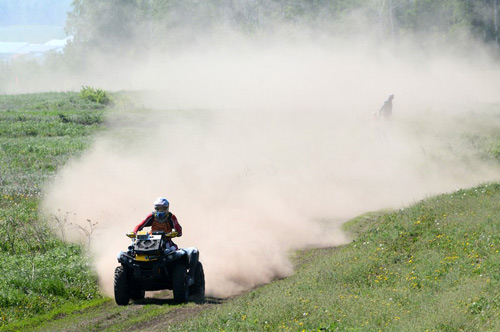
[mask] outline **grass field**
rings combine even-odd
[[[500,331],[500,205],[500,184],[487,184],[474,188],[466,189],[434,197],[397,211],[366,214],[348,222],[344,227],[356,237],[351,244],[338,248],[315,249],[299,253],[294,257],[299,267],[293,276],[262,287],[174,328],[177,331],[369,331]]]
[[[296,272],[290,277],[247,292],[170,328],[176,331],[448,331],[500,331],[500,183],[488,183],[432,197],[394,211],[376,211],[361,216],[343,225],[354,239],[350,244],[337,248],[324,248],[291,253],[296,266]],[[82,246],[62,243],[37,212],[43,185],[56,175],[57,169],[89,147],[96,134],[106,129],[106,117],[112,108],[83,98],[77,92],[8,96],[0,96],[0,271],[0,326],[7,330],[29,319],[39,319],[36,324],[46,323],[59,316],[77,312],[86,306],[97,306],[107,301],[98,290],[96,276]],[[473,133],[480,157],[495,160],[500,150],[500,128],[499,132]],[[157,305],[153,311],[159,316],[165,313]],[[500,108],[487,112],[496,119]],[[487,134],[490,139],[480,139]]]
[[[78,302],[100,297],[96,277],[82,248],[77,245],[70,245],[60,242],[49,227],[46,221],[39,219],[38,208],[43,184],[55,175],[56,170],[70,158],[76,156],[88,146],[94,133],[103,128],[103,106],[78,97],[79,93],[47,93],[34,95],[0,96],[0,238],[0,271],[2,275],[0,282],[0,324],[4,325],[22,318],[28,318],[58,307],[67,302]]]

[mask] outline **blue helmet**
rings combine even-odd
[[[155,212],[155,216],[158,220],[158,221],[162,222],[166,221],[169,211],[169,203],[167,199],[163,197],[159,197],[155,200],[154,204]]]

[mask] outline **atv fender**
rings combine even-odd
[[[197,248],[193,247],[188,247],[190,248],[184,248],[183,250],[187,253],[188,257],[189,264],[188,283],[189,286],[193,285],[195,281],[195,277],[194,275],[196,266],[199,260],[199,252]]]

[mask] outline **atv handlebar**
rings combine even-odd
[[[173,229],[170,233],[166,233],[160,232],[162,233],[167,237],[172,238],[177,237],[179,233],[174,230]],[[130,238],[135,239],[137,236],[135,232],[128,232],[130,233],[126,233],[126,236]]]

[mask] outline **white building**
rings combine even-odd
[[[68,37],[64,39],[54,39],[42,44],[29,43],[25,42],[0,42],[0,59],[7,62],[21,57],[27,57],[37,59],[43,59],[47,52],[53,51],[62,53],[67,43],[72,37]]]

